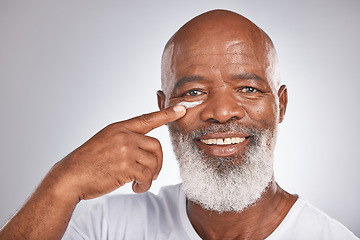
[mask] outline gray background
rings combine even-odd
[[[358,137],[360,133],[359,82],[360,44],[360,4],[359,0],[263,1],[88,1],[73,0],[51,1],[28,1],[0,0],[0,102],[1,106],[0,131],[0,188],[1,192],[0,226],[20,207],[52,165],[108,124],[144,113],[157,110],[156,92],[160,87],[160,58],[163,47],[168,39],[180,26],[193,17],[205,11],[217,8],[230,9],[243,14],[265,30],[274,41],[280,59],[282,79],[289,87],[289,103],[285,122],[281,124],[276,154],[276,178],[281,186],[290,192],[298,194],[352,230],[356,235],[360,236],[360,174],[360,149]],[[163,145],[165,158],[163,170],[150,191],[157,192],[161,186],[179,182],[177,166],[170,146],[166,128],[162,127],[149,134],[159,138]],[[131,192],[127,186],[116,192]],[[85,207],[88,202],[79,207]]]

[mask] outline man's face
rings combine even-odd
[[[166,106],[173,106],[183,102],[202,102],[198,106],[188,109],[186,115],[175,123],[177,130],[183,133],[209,126],[213,123],[222,124],[229,122],[236,122],[243,126],[258,129],[274,129],[278,122],[278,108],[277,99],[267,77],[267,66],[265,56],[262,49],[254,51],[254,43],[237,39],[226,41],[220,39],[212,42],[210,46],[201,41],[177,45],[172,60],[172,70],[169,80],[174,82],[169,84],[174,86],[165,102]],[[198,147],[210,156],[219,157],[226,157],[240,154],[249,144],[251,136],[245,133],[211,133],[194,140]],[[221,139],[226,142],[235,141],[240,143],[220,145]]]
[[[178,159],[183,180],[183,187],[188,198],[208,209],[218,211],[240,211],[252,204],[259,198],[273,177],[272,160],[276,137],[276,131],[279,120],[279,103],[274,86],[269,80],[271,63],[269,61],[266,45],[260,45],[251,34],[229,32],[215,37],[205,38],[200,35],[191,36],[189,41],[175,41],[168,52],[168,63],[162,64],[170,68],[166,71],[167,86],[164,95],[159,97],[161,107],[167,107],[185,103],[195,106],[187,109],[186,116],[168,125],[174,147],[174,151]],[[283,97],[280,104],[286,105]]]

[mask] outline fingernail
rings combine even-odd
[[[173,110],[176,112],[181,112],[185,111],[186,108],[184,106],[180,105],[177,105],[173,107]]]

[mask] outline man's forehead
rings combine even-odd
[[[211,39],[207,39],[205,42],[203,38],[196,42],[192,41],[190,45],[188,42],[174,42],[174,46],[172,50],[173,51],[172,56],[174,61],[174,56],[178,59],[182,59],[195,57],[201,55],[228,55],[255,56],[257,51],[258,53],[261,47],[261,46],[256,47],[256,45],[250,42],[235,38],[215,38]]]
[[[194,44],[190,46],[185,46],[181,43],[177,45],[175,43],[171,57],[171,66],[173,69],[186,68],[190,66],[194,66],[198,65],[207,64],[208,65],[213,64],[214,66],[223,64],[234,65],[248,65],[252,60],[252,64],[262,67],[265,60],[264,55],[258,50],[262,47],[256,48],[250,43],[238,40],[226,40],[222,42],[220,41],[214,43],[198,44]],[[234,66],[237,68],[240,66]]]
[[[208,41],[193,42],[190,44],[181,42],[177,44],[175,41],[171,60],[171,66],[173,78],[171,79],[176,83],[180,78],[188,76],[207,75],[212,71],[221,71],[221,74],[230,78],[245,73],[252,73],[260,76],[265,80],[266,66],[266,58],[261,47],[256,48],[252,42],[248,42],[239,38],[229,39],[231,38],[215,38]]]
[[[162,75],[163,91],[166,84],[166,88],[173,88],[175,83],[178,79],[175,73],[179,66],[183,68],[193,65],[201,65],[201,61],[216,60],[215,55],[227,55],[229,62],[233,61],[234,65],[233,68],[239,68],[241,64],[248,64],[247,58],[253,59],[252,64],[256,67],[262,67],[265,72],[272,72],[268,68],[271,63],[269,63],[269,48],[273,48],[271,41],[264,32],[251,22],[242,16],[235,13],[224,11],[213,11],[215,12],[206,13],[190,21],[186,24],[171,38],[164,51],[162,66]],[[205,55],[212,56],[209,58],[196,57]]]

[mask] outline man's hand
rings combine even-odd
[[[144,135],[153,129],[178,119],[185,115],[186,110],[182,105],[160,111],[142,115],[128,120],[111,124],[103,129],[57,164],[52,171],[63,181],[64,191],[78,197],[79,200],[95,198],[110,192],[122,186],[126,183],[133,182],[133,191],[137,193],[145,192],[151,187],[152,181],[156,179],[162,167],[163,154],[160,143],[157,139]]]
[[[183,117],[187,110],[182,106],[176,106],[164,110],[147,114],[128,120],[109,125],[95,135],[81,146],[55,165],[50,171],[26,203],[0,231],[0,240],[25,239],[61,239],[65,231],[75,206],[80,200],[98,197],[112,191],[129,182],[133,182],[133,190],[138,193],[147,191],[161,170],[162,164],[162,149],[158,140],[144,135],[153,129]]]

